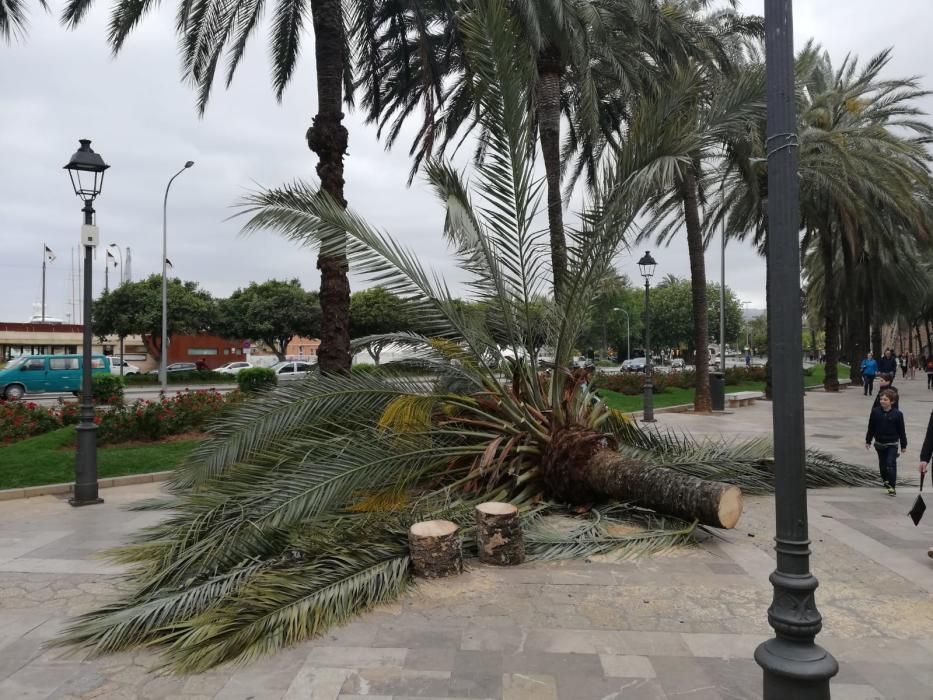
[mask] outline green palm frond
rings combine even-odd
[[[15,39],[25,36],[28,24],[25,0],[1,0],[0,5],[0,36],[5,42],[10,43]],[[46,0],[36,0],[41,9],[48,11],[48,5]],[[89,0],[86,4],[82,3],[80,11],[82,14],[88,8]]]

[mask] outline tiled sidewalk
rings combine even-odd
[[[144,651],[94,659],[41,650],[42,641],[53,636],[65,618],[104,601],[114,588],[114,569],[96,560],[94,554],[159,516],[123,512],[119,505],[158,493],[159,483],[106,489],[104,505],[74,510],[55,495],[0,503],[0,698],[172,698],[194,700],[477,698],[516,700],[688,699],[697,700],[761,698],[761,672],[751,657],[755,646],[771,634],[765,618],[771,595],[773,504],[771,498],[750,498],[739,528],[675,553],[630,561],[575,561],[496,569],[474,563],[463,577],[420,585],[395,604],[378,609],[319,640],[305,643],[249,666],[180,678],[153,672],[159,657]],[[925,552],[933,540],[933,516],[914,528],[905,514],[914,493],[889,498],[879,489],[836,489],[809,494],[813,567],[822,584],[816,597],[825,622],[819,641],[839,659],[842,670],[833,685],[833,700],[931,700],[933,693],[933,567]],[[839,396],[807,395],[809,443],[870,465],[862,444],[866,408],[858,391]],[[662,422],[695,432],[755,433],[769,431],[770,404],[761,403],[726,416],[703,418],[682,414],[660,414]],[[901,468],[916,469],[915,456],[933,397],[908,382],[901,390],[913,445]]]

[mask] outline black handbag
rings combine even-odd
[[[915,526],[917,526],[925,513],[926,507],[924,500],[920,494],[918,494],[911,509],[908,514],[912,520]],[[922,492],[923,485],[925,476],[925,472],[921,473],[920,490]]]

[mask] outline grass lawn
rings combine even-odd
[[[609,407],[626,412],[641,411],[643,407],[643,395],[627,395],[609,390],[600,390],[599,394]],[[663,392],[654,395],[654,407],[658,408],[693,403],[695,389],[668,388]],[[737,385],[727,385],[725,389],[726,394],[743,391],[764,391],[764,382],[747,382]]]
[[[804,378],[806,386],[822,385],[825,375],[825,365],[817,364],[813,369],[812,374]],[[850,370],[849,366],[841,364],[837,364],[838,379],[848,381],[850,378]]]
[[[75,447],[75,427],[67,427],[55,431],[0,447],[0,489],[4,489],[69,482],[74,480]],[[167,470],[174,467],[195,448],[199,440],[181,440],[177,441],[125,446],[99,447],[98,452],[98,476],[102,478]]]

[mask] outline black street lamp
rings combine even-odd
[[[653,409],[653,390],[651,356],[650,327],[650,305],[649,301],[650,287],[650,279],[653,275],[657,264],[648,251],[638,262],[640,273],[645,279],[645,308],[644,317],[645,339],[645,374],[643,390],[644,395],[643,422],[654,422]]]
[[[830,680],[839,670],[834,657],[814,642],[823,622],[814,600],[818,582],[809,569],[809,547],[805,468],[804,405],[800,384],[800,356],[801,340],[798,162],[796,129],[792,0],[765,0],[767,115],[768,219],[768,259],[772,276],[773,304],[769,308],[773,389],[773,417],[776,529],[776,568],[770,577],[774,592],[767,619],[777,635],[758,646],[754,657],[763,670],[763,700],[830,700]]]
[[[68,170],[75,194],[83,200],[84,225],[81,230],[81,239],[85,249],[84,270],[82,371],[80,421],[76,428],[77,434],[77,448],[74,491],[69,503],[73,506],[83,506],[104,502],[98,496],[96,430],[92,390],[92,252],[100,238],[95,224],[93,202],[101,191],[105,171],[109,168],[100,155],[91,150],[89,139],[79,139],[80,146],[64,169]]]

